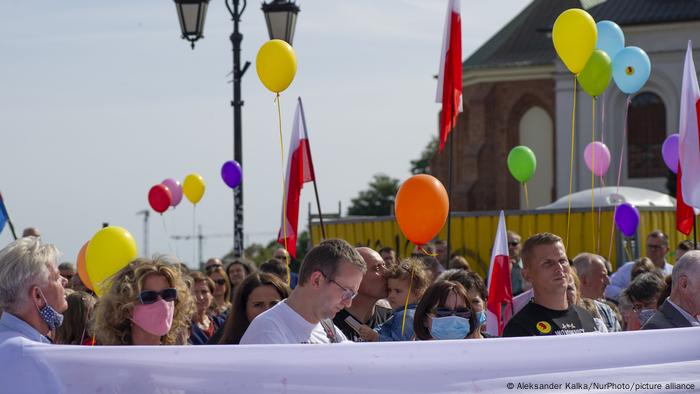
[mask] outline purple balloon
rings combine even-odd
[[[182,188],[180,182],[171,178],[168,178],[161,182],[161,184],[166,186],[170,190],[171,196],[171,207],[175,207],[179,204],[182,199],[183,194],[182,193]]]
[[[672,134],[667,137],[662,146],[662,155],[665,163],[669,170],[676,174],[677,172],[679,161],[679,134]]]
[[[237,187],[241,183],[242,177],[242,170],[239,164],[235,161],[228,161],[223,164],[221,170],[221,176],[223,180],[227,186],[233,189]]]
[[[634,205],[627,203],[623,203],[616,207],[614,214],[614,220],[619,230],[627,237],[631,237],[635,235],[640,221],[640,215],[637,209]]]

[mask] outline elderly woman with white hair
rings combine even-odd
[[[47,335],[61,325],[63,318],[62,314],[67,308],[64,290],[66,279],[61,276],[57,268],[59,252],[54,245],[41,243],[37,237],[25,237],[12,242],[0,251],[0,308],[3,312],[0,318],[0,343],[15,337],[22,337],[36,342],[51,343]]]

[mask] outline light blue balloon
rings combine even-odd
[[[648,80],[651,70],[651,64],[648,56],[643,50],[637,47],[626,47],[618,52],[613,61],[613,78],[616,84],[621,91],[627,94],[633,94],[640,90]]]
[[[615,23],[609,20],[599,21],[596,25],[598,33],[596,45],[596,49],[599,49],[603,51],[613,60],[618,52],[624,48],[625,42],[624,34],[620,27]]]

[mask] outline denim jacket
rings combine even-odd
[[[376,330],[379,334],[379,342],[394,341],[408,341],[412,340],[414,333],[413,325],[415,310],[418,304],[409,304],[406,313],[405,323],[403,335],[402,334],[402,326],[404,311],[403,307],[396,308],[392,313],[392,315],[386,322],[379,326]]]

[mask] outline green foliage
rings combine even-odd
[[[424,149],[421,153],[420,157],[415,160],[411,160],[410,165],[410,170],[412,175],[421,174],[431,174],[430,161],[436,153],[439,146],[439,142],[437,136],[433,136]]]
[[[369,190],[364,190],[359,192],[358,196],[351,200],[351,204],[348,210],[348,215],[355,216],[390,216],[396,194],[398,191],[400,181],[385,174],[375,174],[372,181],[369,184]]]

